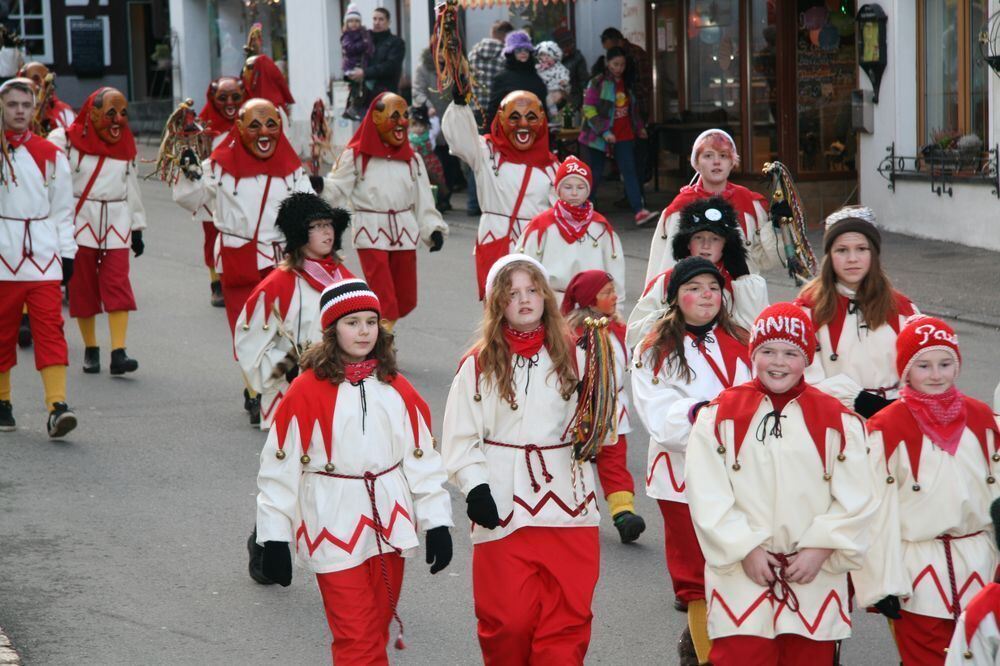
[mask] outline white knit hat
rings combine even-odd
[[[545,278],[547,283],[550,279],[549,274],[545,267],[535,259],[525,254],[513,253],[505,256],[497,260],[490,269],[487,275],[484,293],[488,296],[491,290],[496,277],[502,269],[511,264],[517,262],[525,262],[531,264],[539,270]]]
[[[731,145],[734,157],[738,151],[734,140],[730,134],[721,129],[714,128],[703,131],[692,144],[692,150],[690,156],[690,163],[693,169],[697,170],[696,157],[696,150],[699,143],[709,136],[716,134],[723,136]]]
[[[344,24],[351,19],[356,19],[360,21],[362,20],[362,16],[356,4],[351,2],[347,7],[343,19]]]
[[[562,60],[563,54],[562,50],[555,41],[542,41],[535,48],[536,56],[547,55],[553,58],[556,62],[560,62]]]

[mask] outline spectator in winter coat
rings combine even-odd
[[[562,65],[568,70],[570,77],[570,86],[569,103],[573,109],[579,110],[582,106],[584,91],[588,83],[590,76],[586,61],[583,55],[576,49],[575,40],[571,31],[565,28],[561,27],[554,31],[554,39],[563,52]]]
[[[375,96],[386,91],[398,93],[402,67],[405,56],[405,42],[391,33],[389,28],[390,14],[389,10],[383,7],[377,7],[373,13],[371,34],[374,44],[374,52],[367,68],[358,67],[348,73],[348,78],[353,81],[365,81],[372,85],[371,94]]]
[[[536,71],[535,66],[534,48],[529,35],[521,30],[509,33],[506,38],[503,52],[505,59],[504,67],[494,81],[486,113],[486,127],[490,126],[493,118],[504,97],[513,91],[522,90],[530,92],[537,96],[539,100],[545,100],[548,92],[545,84]]]

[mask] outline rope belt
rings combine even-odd
[[[518,445],[505,443],[483,439],[485,444],[514,449],[518,449],[524,452],[525,461],[533,491],[537,493],[541,489],[541,485],[537,482],[533,468],[531,456],[533,452],[536,454],[541,466],[542,477],[546,483],[550,483],[554,478],[548,471],[543,452],[547,450],[552,450],[570,447],[573,443],[563,443],[552,445],[541,446],[534,444]]]
[[[87,198],[85,202],[92,202],[99,203],[100,207],[98,217],[98,240],[98,248],[101,253],[97,256],[100,263],[103,253],[107,252],[107,237],[110,227],[108,208],[108,204],[115,203],[122,203],[127,202],[127,199],[108,200],[101,199]]]
[[[784,577],[783,571],[789,566],[788,555],[780,553],[769,553],[779,561],[780,567],[771,567],[772,572],[775,576],[775,580],[768,583],[768,587],[771,597],[776,601],[780,603],[784,603],[791,612],[799,612],[799,601],[789,582]]]
[[[398,214],[405,212],[412,212],[414,208],[412,205],[404,209],[398,210],[391,209],[382,211],[356,208],[354,212],[377,214],[383,214],[388,216],[390,240],[390,246],[402,246],[401,235],[398,224]]]
[[[0,215],[0,220],[15,222],[22,222],[24,226],[24,232],[22,246],[22,257],[29,257],[33,256],[33,240],[31,235],[30,226],[31,222],[47,220],[47,217],[41,218],[17,218]]]
[[[946,535],[942,535],[935,538],[942,542],[945,554],[952,600],[949,610],[957,621],[961,613],[961,605],[954,568],[953,557],[951,547],[951,542],[957,540],[973,537],[983,533],[983,531],[978,531],[973,533],[958,536]]]

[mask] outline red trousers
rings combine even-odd
[[[782,634],[773,639],[754,636],[731,636],[714,639],[710,653],[710,662],[715,666],[825,666],[833,664],[836,648],[836,641],[817,641],[793,634]]]
[[[73,274],[68,286],[69,296],[69,312],[71,317],[78,318],[92,317],[103,312],[130,311],[136,310],[136,303],[129,277],[129,249],[100,250],[87,247],[79,247],[75,258]]]
[[[235,286],[227,284],[224,273],[220,277],[225,308],[229,325],[232,333],[234,333],[237,320],[250,294],[256,286],[256,284],[239,285]],[[273,269],[273,267],[268,267],[259,271],[259,276],[258,283],[266,277]]]
[[[203,257],[206,268],[215,269],[215,261],[214,252],[216,239],[218,235],[218,231],[211,220],[202,221],[204,237],[203,248]]]
[[[627,441],[625,435],[620,435],[614,445],[603,447],[597,457],[596,463],[598,475],[605,498],[612,493],[626,491],[634,494],[634,481],[627,468]]]
[[[388,251],[373,249],[359,249],[357,251],[366,282],[379,298],[382,317],[391,321],[395,321],[405,316],[413,310],[417,303],[417,262],[415,250]]]
[[[68,365],[68,354],[62,314],[62,296],[60,280],[43,281],[0,281],[0,372],[8,372],[17,362],[17,339],[24,306],[28,305],[30,325],[34,342],[35,365],[37,370],[56,365]]]
[[[901,611],[902,619],[893,621],[896,642],[903,666],[944,666],[946,655],[945,649],[949,646],[956,624],[952,619],[932,617]]]
[[[693,527],[688,505],[681,502],[657,500],[664,521],[665,551],[667,568],[672,581],[675,597],[686,602],[706,599],[704,577],[705,561]]]
[[[333,662],[338,666],[371,665],[388,665],[386,646],[389,639],[389,627],[393,617],[392,608],[378,555],[351,569],[316,575],[323,601],[328,623],[333,636],[331,647]],[[393,552],[383,556],[393,596],[398,602],[404,571],[404,559]]]
[[[590,640],[592,615],[591,605],[599,573],[599,530],[595,527],[560,528],[550,527],[523,527],[503,538],[490,542],[475,544],[473,551],[473,586],[475,611],[478,622],[478,637],[486,666],[561,665],[583,664]]]

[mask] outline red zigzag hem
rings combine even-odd
[[[327,541],[348,553],[353,553],[363,531],[367,527],[377,532],[377,528],[371,517],[362,514],[349,541],[343,541],[334,536],[324,527],[313,541],[310,537],[303,521],[296,533],[296,541],[303,538],[309,554],[311,557],[323,541]],[[396,501],[392,510],[388,523],[383,525],[384,529],[382,534],[387,540],[392,533],[397,517],[402,515],[412,526],[412,520],[405,508]]]
[[[650,485],[658,465],[661,459],[666,460],[667,469],[671,484],[674,490],[679,493],[685,492],[686,485],[683,480],[678,484],[669,456],[666,452],[660,452],[654,459],[649,472],[646,478],[646,485]]]

